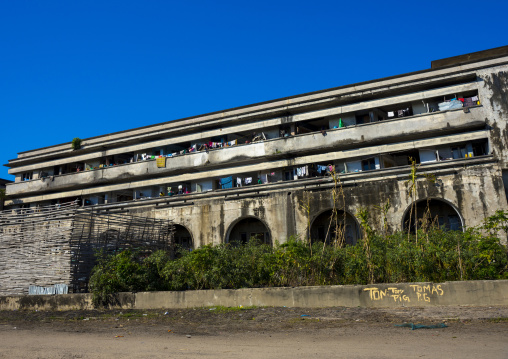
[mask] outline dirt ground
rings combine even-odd
[[[331,308],[223,308],[219,307],[178,310],[122,311],[72,311],[66,312],[0,311],[0,358],[194,358],[198,357],[217,358],[291,358],[300,357],[341,358],[490,358],[508,358],[508,307],[458,307],[445,307],[380,309],[335,307]],[[411,328],[395,326],[403,323],[416,323],[430,325],[445,323],[445,328],[411,330]]]

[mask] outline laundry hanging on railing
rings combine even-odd
[[[464,107],[470,107],[480,105],[480,102],[478,96],[472,96],[474,97],[464,98],[458,98],[458,100],[462,102]]]
[[[219,181],[222,190],[223,189],[228,189],[233,187],[233,177],[231,176],[223,178],[222,177]]]
[[[298,167],[293,169],[293,173],[294,179],[299,179],[297,178],[305,177],[309,175],[309,172],[308,165],[300,167]]]
[[[329,166],[317,165],[317,172],[320,174],[325,173],[327,171],[328,167]]]
[[[262,132],[258,134],[254,134],[251,142],[255,142],[259,141],[266,140],[266,135]]]
[[[439,111],[443,111],[461,108],[463,107],[463,103],[455,98],[454,99],[440,103],[439,104],[438,103]]]
[[[324,165],[326,166],[320,165],[316,165],[316,169],[319,174],[329,173],[334,171],[334,166],[332,165]]]
[[[412,114],[410,108],[407,108],[399,110],[397,112],[398,117],[402,117],[409,116]]]
[[[157,168],[165,168],[166,166],[166,157],[160,157],[156,159]]]
[[[402,117],[411,116],[412,114],[412,109],[408,107],[408,108],[391,111],[388,111],[387,114],[388,118],[398,118]]]
[[[260,177],[261,183],[264,184],[268,183],[268,174],[261,174]]]
[[[222,142],[209,142],[208,146],[210,147],[208,148],[222,148],[223,146]]]

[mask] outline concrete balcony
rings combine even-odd
[[[33,194],[91,187],[99,185],[128,182],[141,179],[162,177],[174,174],[190,173],[237,166],[299,156],[305,154],[322,154],[326,152],[371,146],[378,144],[386,144],[476,130],[485,126],[482,107],[474,107],[466,114],[462,109],[458,110],[421,115],[330,130],[325,133],[317,132],[290,137],[274,139],[255,143],[205,151],[167,158],[165,168],[157,168],[156,161],[151,160],[68,174],[30,181],[7,184],[7,195],[20,195]]]

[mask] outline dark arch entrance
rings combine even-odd
[[[451,205],[443,200],[435,199],[427,199],[416,202],[416,206],[412,205],[406,210],[403,222],[404,229],[407,230],[410,225],[413,232],[415,228],[415,224],[418,224],[418,228],[423,226],[436,225],[446,230],[462,230],[463,225],[461,217],[457,210]]]
[[[232,225],[226,240],[227,243],[236,244],[244,244],[251,240],[255,240],[261,244],[271,244],[271,239],[270,232],[268,228],[262,221],[257,218],[253,217],[248,217],[243,219],[242,219]]]
[[[177,249],[183,250],[187,250],[189,251],[193,249],[193,244],[192,237],[190,233],[187,229],[187,228],[181,225],[175,224],[174,227],[175,227],[174,238],[174,245],[175,245]]]
[[[311,226],[310,235],[312,242],[325,242],[329,244],[336,241],[350,245],[355,245],[360,237],[359,225],[353,216],[346,212],[342,211],[337,211],[337,222],[333,217],[333,212],[331,209],[323,212],[315,218]]]

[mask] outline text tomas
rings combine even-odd
[[[385,298],[392,298],[396,302],[411,302],[411,298],[419,301],[430,302],[431,297],[432,295],[441,296],[445,293],[440,285],[436,285],[431,284],[427,285],[410,285],[409,293],[404,293],[406,290],[394,287],[390,287],[385,289],[380,289],[376,287],[366,288],[363,290],[369,292],[369,296],[370,300],[377,301],[382,300]],[[413,297],[416,295],[416,298]]]
[[[417,300],[419,301],[423,301],[430,302],[430,298],[429,295],[431,295],[435,294],[441,297],[444,293],[443,289],[442,289],[440,284],[436,285],[432,285],[428,284],[430,285],[410,285],[414,292],[417,296]]]

